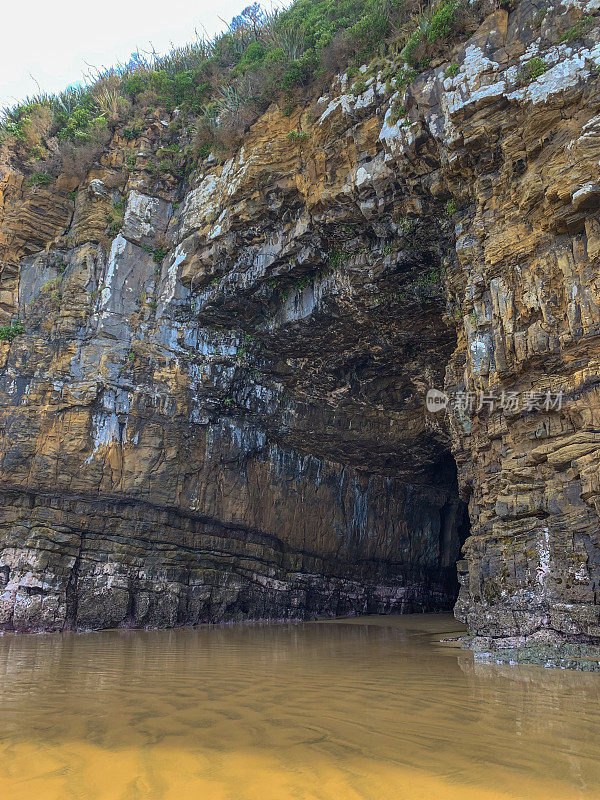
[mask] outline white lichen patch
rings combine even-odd
[[[85,461],[86,464],[90,463],[101,446],[109,446],[116,441],[120,441],[120,426],[118,418],[115,412],[100,411],[92,415],[92,432],[93,448],[91,453]]]
[[[115,276],[119,257],[123,255],[127,246],[127,242],[121,234],[118,234],[112,244],[105,276],[104,281],[104,286],[101,293],[100,307],[104,316],[107,312],[106,311],[110,302],[113,290],[113,283]]]
[[[527,86],[506,95],[508,99],[520,102],[545,103],[558,97],[561,93],[583,81],[590,78],[592,66],[600,66],[600,44],[591,49],[583,49],[569,57],[560,58],[560,49],[558,53],[559,61]],[[548,61],[556,59],[556,53],[552,53],[545,57]]]

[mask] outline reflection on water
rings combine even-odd
[[[0,798],[152,800],[166,798],[205,800],[343,800],[463,800],[505,798],[556,800],[600,797],[600,765],[598,754],[600,675],[537,668],[474,664],[470,654],[437,640],[458,628],[449,615],[419,615],[304,624],[36,636],[3,636],[0,640]]]

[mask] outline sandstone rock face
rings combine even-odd
[[[62,226],[40,230],[45,241],[6,250],[3,263],[11,279],[6,321],[18,316],[27,333],[2,346],[1,411],[2,498],[0,627],[7,630],[156,626],[247,618],[309,617],[322,614],[450,609],[458,588],[455,565],[467,527],[466,506],[459,497],[448,429],[423,414],[423,393],[431,382],[442,385],[445,367],[457,343],[454,328],[446,319],[442,284],[423,280],[423,270],[436,271],[448,250],[448,226],[423,221],[397,245],[385,247],[395,200],[390,196],[386,222],[364,220],[356,187],[357,140],[362,137],[361,153],[380,154],[379,121],[371,111],[360,124],[314,127],[312,160],[286,136],[307,112],[288,118],[275,107],[251,129],[240,152],[228,163],[198,171],[190,184],[168,189],[143,168],[127,175],[111,167],[121,146],[117,141],[73,201],[59,189],[28,189],[6,202],[5,221],[20,232],[33,207],[44,219],[56,205],[68,212]],[[107,224],[115,206],[124,207],[122,227],[111,236]],[[149,133],[147,152],[161,143]]]
[[[73,202],[66,178],[51,188],[27,188],[17,168],[7,169],[0,186],[0,308],[6,321],[18,316],[27,332],[2,346],[0,469],[0,628],[19,630],[184,624],[212,620],[443,609],[456,599],[456,564],[464,543],[457,614],[468,623],[473,648],[503,654],[536,644],[589,645],[600,643],[600,560],[598,352],[600,236],[600,50],[596,9],[576,0],[541,11],[524,1],[512,12],[495,11],[448,61],[423,72],[401,93],[394,94],[378,74],[365,74],[366,91],[356,98],[343,74],[318,101],[287,116],[275,105],[250,129],[237,153],[223,165],[206,158],[187,181],[162,180],[146,167],[165,119],[148,131],[136,170],[121,170],[129,145],[116,136]],[[425,396],[430,387],[476,399],[472,409],[452,406],[448,415],[426,413]],[[541,393],[527,407],[478,400]],[[582,14],[592,16],[581,39],[560,43]],[[109,234],[112,204],[124,203],[123,227]],[[546,71],[528,82],[527,63],[542,58]],[[547,392],[561,393],[561,403],[544,403]]]

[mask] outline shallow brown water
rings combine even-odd
[[[457,630],[457,623],[448,615],[420,615],[305,624],[37,636],[0,637],[0,798],[155,800],[306,800],[467,800],[600,798],[600,676],[522,666],[475,665],[470,654],[437,640]]]

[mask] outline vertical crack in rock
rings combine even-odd
[[[79,548],[72,565],[68,578],[65,591],[65,599],[66,605],[64,627],[68,629],[76,629],[77,625],[78,599],[78,588],[79,574],[82,554],[85,542],[85,532],[81,531]]]

